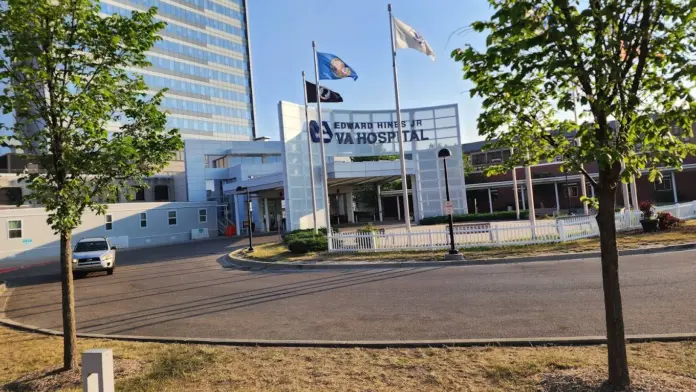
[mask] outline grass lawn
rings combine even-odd
[[[124,342],[104,340],[79,339],[79,352],[92,348],[113,348],[118,391],[360,391],[581,391],[600,391],[599,386],[605,379],[606,347],[474,348],[372,349],[259,348]],[[62,355],[62,339],[0,327],[0,345],[3,359],[0,363],[0,390],[15,391],[81,391],[78,372],[68,373],[54,372],[60,366]],[[696,342],[634,344],[629,346],[629,358],[634,385],[649,391],[696,391]]]
[[[268,261],[345,261],[352,260],[369,261],[412,260],[425,261],[440,260],[444,258],[444,250],[412,251],[366,252],[329,253],[325,252],[296,255],[289,252],[283,244],[273,243],[268,243],[256,246],[254,252],[241,252],[244,257]],[[460,250],[466,259],[477,259],[530,256],[561,253],[570,253],[599,251],[599,238],[591,238],[570,242],[519,246],[466,248]],[[696,220],[685,221],[680,227],[667,232],[649,233],[638,231],[619,233],[617,242],[620,250],[682,244],[696,242]]]

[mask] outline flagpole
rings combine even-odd
[[[311,135],[310,124],[308,114],[308,106],[307,89],[305,72],[302,70],[302,75],[303,83],[302,83],[304,94],[304,101],[305,117],[307,129],[309,158],[310,175],[311,191],[312,195],[313,215],[313,226],[315,234],[318,232],[317,215],[317,205],[315,191],[314,166],[313,165],[312,140]],[[321,99],[317,96],[317,100]]]
[[[312,41],[313,52],[314,56],[315,75],[317,102],[317,121],[319,129],[320,148],[322,164],[322,179],[323,193],[325,208],[325,220],[328,243],[328,249],[332,250],[331,234],[330,209],[328,191],[328,181],[326,165],[325,143],[324,142],[323,127],[319,82],[318,61],[315,41]]]
[[[399,90],[396,61],[396,50],[394,38],[394,34],[392,10],[391,4],[388,4],[390,27],[390,31],[393,71],[395,95],[398,136],[400,151],[401,175],[402,183],[403,201],[405,222],[407,231],[411,231],[409,206],[407,184],[406,166],[405,157],[402,127],[401,119],[400,106]]]

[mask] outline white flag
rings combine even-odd
[[[394,17],[394,24],[395,46],[400,49],[411,48],[421,52],[429,56],[434,62],[435,56],[434,52],[428,43],[417,31],[407,24]]]

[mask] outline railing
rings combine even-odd
[[[541,221],[533,226],[525,221],[455,224],[454,229],[455,247],[460,248],[524,245],[572,241],[585,238],[595,237],[599,235],[599,229],[595,216],[578,216],[546,221]],[[331,252],[445,249],[450,246],[449,228],[445,227],[431,230],[414,230],[410,233],[403,231],[389,231],[382,233],[332,233],[329,239],[331,243]],[[641,211],[616,212],[615,219],[617,231],[624,231],[640,228]],[[669,212],[681,219],[696,219],[696,202],[657,207],[657,212]]]

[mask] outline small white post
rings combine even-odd
[[[555,198],[556,203],[556,207],[557,217],[560,213],[560,202],[558,188],[558,183],[556,182],[554,182]]]
[[[113,353],[111,349],[94,349],[83,352],[82,357],[82,366],[83,392],[115,392],[114,383],[113,358]]]
[[[566,241],[565,229],[564,225],[564,221],[561,219],[557,219],[557,228],[560,238],[561,243]]]
[[[671,179],[672,185],[673,199],[675,204],[678,204],[678,200],[677,189],[676,181],[674,172],[671,172]]]
[[[377,183],[376,189],[377,187],[377,197],[378,211],[379,221],[383,223],[383,212],[382,208],[381,189],[381,185]]]

